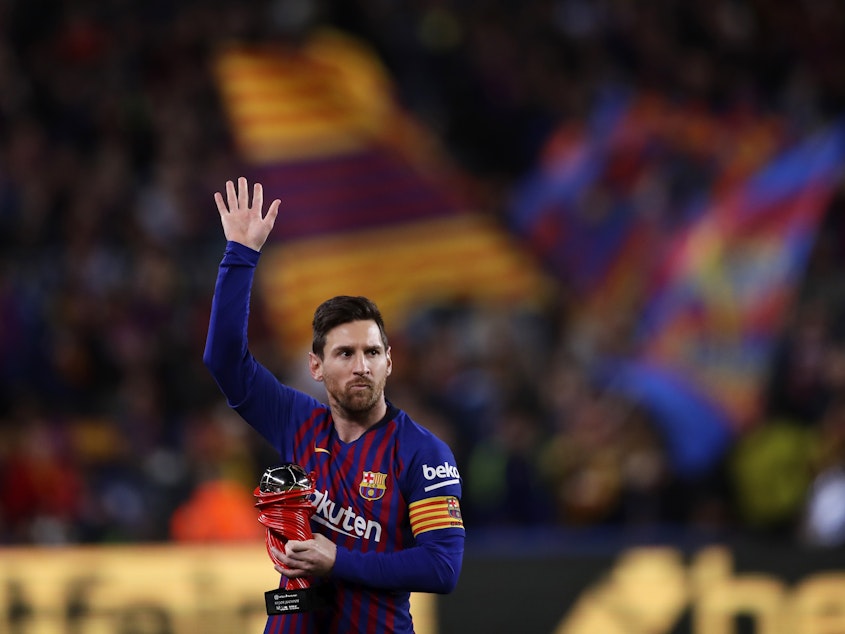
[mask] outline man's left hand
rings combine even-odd
[[[323,577],[329,574],[334,565],[336,557],[336,545],[330,540],[321,534],[315,534],[312,539],[302,541],[298,540],[288,540],[285,545],[285,552],[273,549],[282,565],[274,565],[277,571],[289,578],[312,577]]]

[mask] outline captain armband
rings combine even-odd
[[[458,499],[454,496],[438,496],[424,499],[411,503],[409,507],[409,512],[411,528],[415,537],[422,533],[432,530],[450,528],[464,528]]]

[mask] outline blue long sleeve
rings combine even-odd
[[[250,295],[255,269],[261,253],[235,242],[228,242],[219,268],[211,310],[210,320],[203,360],[231,406],[236,407],[246,398],[256,369],[256,363],[247,347],[247,335]]]
[[[417,592],[448,593],[455,588],[460,574],[464,545],[464,535],[452,533],[431,538],[426,534],[420,535],[414,547],[392,553],[360,552],[339,548],[331,576],[368,586]]]

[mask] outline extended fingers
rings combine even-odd
[[[274,223],[277,216],[281,201],[279,199],[275,199],[270,205],[266,214],[262,215],[262,211],[264,203],[263,193],[263,185],[260,183],[255,183],[253,189],[253,211],[266,221],[269,222],[271,227]]]
[[[237,209],[238,203],[238,199],[236,194],[234,182],[229,179],[226,183],[226,190],[228,206],[228,211],[233,211]]]
[[[275,199],[270,205],[267,211],[265,218],[266,221],[270,222],[270,226],[272,227],[278,214],[279,209],[281,202],[279,199]]]
[[[247,179],[244,177],[238,177],[238,192],[237,201],[238,205],[241,210],[249,210],[249,195]]]
[[[234,182],[230,180],[226,182],[226,201],[228,204],[228,211],[232,211],[238,208],[246,210],[250,209],[248,181],[244,176],[237,179],[237,191]],[[253,183],[252,204],[252,209],[260,212],[263,207],[263,186],[260,182]],[[223,196],[216,192],[215,197],[221,212],[227,209],[223,205]],[[270,207],[277,207],[281,202],[277,198]]]
[[[272,229],[279,211],[281,201],[277,198],[270,204],[266,214],[262,213],[264,202],[263,184],[257,182],[252,185],[252,203],[250,207],[250,190],[246,177],[239,177],[236,181],[230,180],[226,181],[225,196],[219,192],[214,194],[214,199],[219,213],[224,220],[230,214],[236,214],[259,219],[268,225],[268,231]]]
[[[222,194],[217,191],[214,195],[214,199],[219,213],[222,216],[229,212],[224,201]]]
[[[260,216],[263,206],[263,187],[260,182],[253,185],[253,208]]]

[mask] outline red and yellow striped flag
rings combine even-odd
[[[379,305],[388,323],[400,321],[414,305],[452,298],[488,303],[534,302],[544,300],[552,286],[530,253],[490,217],[460,200],[454,181],[430,136],[396,104],[390,79],[373,54],[361,42],[336,32],[322,32],[298,49],[232,47],[221,52],[217,66],[219,86],[241,156],[249,168],[247,176],[264,184],[265,200],[283,199],[277,224],[265,251],[258,280],[284,343],[291,349],[309,345],[312,311],[324,300],[336,294],[367,295]]]

